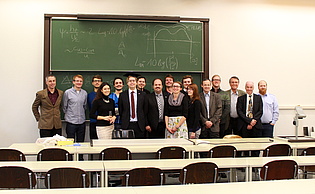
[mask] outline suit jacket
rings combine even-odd
[[[226,126],[226,130],[229,127],[230,119],[231,102],[231,89],[226,91],[227,98],[226,103],[227,103],[226,106],[227,106],[226,111],[222,116],[226,117],[221,119],[225,120]],[[245,95],[246,93],[245,91],[237,89],[238,95],[238,97]]]
[[[63,95],[63,91],[57,89],[59,95],[56,101],[55,105],[54,106],[48,96],[48,91],[49,90],[46,89],[39,91],[36,93],[36,97],[33,103],[32,108],[33,113],[35,117],[38,122],[38,128],[41,129],[53,129],[53,128],[57,129],[61,129],[62,127],[60,111],[62,107],[61,106],[62,99]],[[38,109],[38,108],[40,108],[40,113]]]
[[[128,128],[130,121],[130,107],[129,90],[126,90],[121,93],[119,98],[118,105],[119,114],[121,119],[122,125],[122,129],[128,129]],[[139,90],[137,90],[137,105],[136,109],[137,113],[138,124],[142,132],[143,131],[145,130],[145,124],[146,120],[145,119],[144,109],[145,101],[145,93]]]
[[[150,126],[153,130],[157,129],[159,121],[159,115],[158,106],[155,94],[153,91],[152,93],[145,95],[145,115],[147,116],[146,119],[146,126]],[[165,111],[165,104],[166,104],[168,99],[168,95],[167,93],[163,91],[162,94],[164,99],[164,103],[163,105]],[[163,118],[163,123],[164,121],[164,111],[162,116]]]
[[[240,122],[238,122],[239,126],[242,131],[244,137],[246,137],[246,134],[244,134],[244,130],[246,132],[247,127],[253,119],[254,119],[258,122],[256,124],[252,129],[254,134],[252,135],[256,136],[257,132],[254,131],[257,130],[261,130],[262,128],[261,117],[263,113],[263,105],[262,100],[260,95],[253,94],[253,118],[251,118],[247,117],[246,113],[247,109],[247,95],[240,96],[237,101],[237,111],[239,118]]]
[[[214,132],[219,132],[220,130],[219,126],[219,122],[222,112],[222,103],[220,95],[211,91],[210,92],[209,114],[209,118],[208,119],[207,112],[207,107],[206,109],[207,104],[205,100],[204,92],[200,93],[200,100],[202,104],[201,113],[201,120],[203,128],[206,126],[204,125],[206,121],[211,121],[213,124],[211,128],[211,131]]]

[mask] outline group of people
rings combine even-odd
[[[193,77],[189,75],[184,76],[181,82],[175,81],[173,75],[166,75],[164,80],[157,78],[152,81],[153,93],[145,89],[146,83],[146,77],[129,75],[126,80],[128,89],[124,90],[124,80],[117,76],[113,81],[114,92],[111,93],[112,87],[109,83],[103,81],[101,76],[95,75],[92,79],[93,91],[88,94],[82,87],[84,80],[83,75],[74,75],[72,82],[74,86],[64,92],[56,88],[56,76],[49,75],[45,78],[47,88],[36,93],[36,97],[32,107],[32,110],[37,121],[41,137],[50,137],[56,134],[61,135],[62,122],[60,110],[63,110],[66,123],[67,138],[73,138],[78,142],[83,142],[85,138],[85,109],[89,107],[90,127],[90,139],[111,139],[113,129],[133,130],[136,138],[220,138],[226,135],[235,134],[244,137],[273,137],[273,128],[279,116],[278,104],[275,96],[267,92],[267,83],[263,80],[258,83],[259,94],[254,94],[254,83],[248,80],[245,85],[245,91],[238,89],[239,83],[239,78],[234,76],[229,79],[230,89],[224,92],[220,87],[221,81],[220,75],[215,75],[210,79],[203,80],[201,84],[202,91],[200,93],[197,85],[193,83]]]

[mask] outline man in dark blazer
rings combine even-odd
[[[224,120],[223,123],[226,123],[224,135],[228,135],[232,134],[239,135],[242,133],[238,127],[238,117],[236,105],[237,101],[237,98],[245,94],[246,94],[245,91],[238,89],[239,83],[240,82],[238,77],[234,76],[233,76],[229,79],[230,89],[226,91],[226,109],[224,109],[228,111],[223,112],[221,119]]]
[[[168,98],[168,96],[167,92],[163,92],[163,83],[161,79],[157,78],[153,80],[152,85],[154,92],[150,93],[151,94],[146,94],[145,99],[145,113],[147,117],[146,120],[146,129],[148,133],[148,137],[151,138],[165,138],[165,127],[166,129],[164,118],[164,111],[165,103],[166,105]],[[159,108],[158,101],[159,99],[160,105],[160,111]]]
[[[211,82],[209,79],[205,79],[202,83],[203,92],[200,93],[200,99],[202,104],[201,113],[201,123],[202,128],[200,136],[200,138],[219,138],[219,132],[220,130],[219,125],[220,119],[222,112],[222,103],[221,98],[218,94],[211,91]]]
[[[40,137],[51,137],[57,134],[62,136],[62,126],[60,110],[61,110],[61,104],[63,95],[63,91],[56,88],[56,77],[52,75],[48,75],[45,79],[47,88],[36,93],[36,98],[33,103],[32,108],[33,113],[35,117],[38,122],[38,127],[40,130]],[[40,107],[40,112],[39,110]]]
[[[253,93],[254,87],[254,83],[250,81],[248,81],[245,86],[246,94],[237,98],[237,112],[239,117],[239,121],[238,123],[241,130],[241,135],[243,138],[252,137],[262,137],[262,125],[261,120],[260,120],[263,113],[263,105],[262,100],[260,95],[257,95]]]
[[[145,97],[145,93],[141,91],[136,89],[137,82],[137,78],[131,75],[126,78],[128,79],[127,80],[128,90],[125,91],[121,93],[119,99],[118,103],[119,115],[121,116],[122,128],[123,129],[133,129],[135,134],[135,138],[145,138],[145,116],[144,111]],[[132,103],[132,96],[130,95],[133,95],[133,102],[135,103]],[[134,104],[134,109],[132,108],[133,106]]]

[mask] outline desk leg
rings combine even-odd
[[[106,169],[105,171],[101,171],[101,179],[102,179],[101,183],[101,187],[105,187],[103,186],[108,187],[108,172]]]
[[[298,155],[297,152],[298,154],[298,149],[297,148],[293,148],[292,151],[293,153],[292,154],[293,156],[297,156]]]
[[[246,172],[247,170],[246,175],[249,177],[246,178],[246,182],[252,182],[252,166],[250,166],[246,168]]]

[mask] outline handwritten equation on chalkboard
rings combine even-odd
[[[117,22],[62,20],[53,20],[52,25],[51,70],[93,70],[116,71],[126,70],[147,71],[184,71],[203,72],[202,55],[203,46],[202,41],[202,23],[171,23]]]

